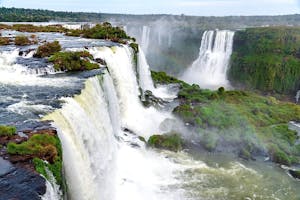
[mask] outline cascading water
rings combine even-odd
[[[98,78],[95,77],[88,80],[85,88],[80,95],[74,98],[65,98],[66,103],[61,110],[56,111],[46,118],[53,120],[59,131],[59,136],[62,142],[63,150],[63,157],[66,174],[66,179],[68,187],[68,195],[70,199],[86,200],[109,199],[114,199],[114,173],[116,144],[114,134],[107,103],[102,89],[100,86]]]
[[[143,49],[147,54],[148,46],[149,48],[150,36],[150,28],[147,26],[143,26],[142,29],[142,33],[141,44],[140,42],[142,49],[143,47]]]
[[[295,97],[296,99],[296,103],[298,103],[300,98],[300,90],[298,90]]]
[[[139,90],[134,66],[132,62],[132,53],[127,46],[116,46],[114,47],[96,47],[89,49],[95,58],[101,58],[106,61],[108,70],[103,75],[87,79],[85,88],[82,93],[74,98],[65,98],[65,104],[62,108],[49,115],[45,119],[53,120],[58,130],[59,136],[62,142],[64,165],[68,189],[69,199],[74,200],[172,200],[218,199],[251,198],[257,193],[264,199],[279,189],[271,184],[278,178],[265,179],[261,174],[235,161],[221,167],[217,164],[215,167],[206,165],[204,162],[192,159],[188,154],[163,151],[157,152],[145,147],[139,136],[149,137],[149,135],[162,132],[158,126],[166,119],[173,117],[169,114],[164,113],[152,108],[144,109],[139,100]],[[280,187],[285,191],[283,195],[291,195],[294,190]],[[290,180],[279,178],[288,185]],[[241,183],[240,177],[245,177],[246,181]],[[254,183],[260,186],[254,187]]]
[[[110,48],[106,47],[94,48],[90,49],[90,53],[96,58],[100,58],[106,60],[107,66],[114,83],[120,103],[121,116],[122,122],[122,126],[127,128],[136,133],[142,135],[147,138],[154,133],[159,133],[160,131],[158,128],[160,123],[165,119],[172,117],[167,113],[160,112],[153,108],[144,108],[141,103],[139,97],[140,93],[135,71],[134,65],[132,61],[133,54],[127,46],[121,47],[114,47]]]
[[[148,64],[144,53],[142,49],[140,48],[139,47],[138,60],[138,64],[137,62],[138,68],[139,84],[141,88],[145,91],[145,90],[149,90],[154,91],[154,86],[153,81],[151,77],[150,68]]]
[[[159,97],[166,100],[176,98],[176,93],[178,92],[172,92],[168,86],[157,86],[155,89],[154,84],[151,75],[150,67],[148,63],[147,62],[146,57],[142,49],[140,47],[139,50],[138,57],[137,70],[139,81],[139,85],[143,91],[149,90],[157,97]]]
[[[181,78],[187,82],[193,84],[197,84],[201,87],[211,89],[216,89],[221,86],[226,87],[230,87],[229,81],[227,79],[227,72],[230,60],[230,57],[232,53],[232,49],[234,33],[233,31],[223,30],[218,30],[216,31],[205,31],[202,37],[202,39],[199,56],[193,63],[186,71]]]

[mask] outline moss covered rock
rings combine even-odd
[[[57,135],[50,135],[46,133],[44,134],[35,134],[31,136],[28,140],[18,144],[13,142],[7,143],[7,152],[11,155],[20,155],[25,156],[32,159],[35,167],[36,171],[41,174],[46,178],[50,178],[48,175],[47,170],[50,170],[53,174],[58,184],[62,185],[62,150],[60,141]]]
[[[170,134],[160,135],[154,135],[149,138],[147,144],[151,147],[159,148],[168,150],[177,152],[178,151],[182,150],[183,141],[179,134],[173,133],[168,133]]]

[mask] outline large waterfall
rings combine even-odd
[[[226,87],[230,87],[229,82],[227,79],[227,70],[229,65],[230,57],[232,53],[232,48],[233,42],[234,32],[226,30],[218,30],[214,31],[205,31],[202,37],[201,45],[200,49],[199,56],[193,63],[186,71],[182,76],[182,79],[192,84],[199,84],[201,87],[211,89],[216,89],[221,86]]]
[[[148,199],[170,199],[175,193],[170,194],[162,189],[170,183],[174,183],[173,170],[177,169],[176,165],[157,153],[145,149],[145,144],[140,140],[139,135],[148,138],[151,134],[163,132],[158,128],[162,121],[173,116],[159,111],[153,108],[144,109],[139,100],[139,92],[136,74],[132,60],[132,53],[126,45],[122,47],[102,47],[89,49],[95,58],[102,58],[107,62],[108,72],[104,75],[88,79],[82,93],[74,98],[65,98],[65,103],[62,108],[47,116],[46,119],[54,120],[54,125],[58,128],[59,136],[62,142],[64,155],[63,155],[69,198],[79,200],[100,200],[127,199],[133,200]]]

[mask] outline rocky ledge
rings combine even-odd
[[[46,193],[46,180],[44,179],[48,177],[49,170],[53,174],[56,179],[58,184],[61,184],[61,149],[59,139],[58,139],[56,130],[52,127],[49,122],[42,122],[41,125],[34,128],[20,131],[16,131],[15,127],[1,126],[0,129],[0,193],[0,200],[14,199],[15,200],[37,200],[42,198],[40,197]]]

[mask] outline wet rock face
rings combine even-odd
[[[0,200],[40,200],[42,195],[46,194],[46,186],[45,179],[36,173],[33,172],[27,169],[16,167],[12,167],[10,171],[0,176]]]

